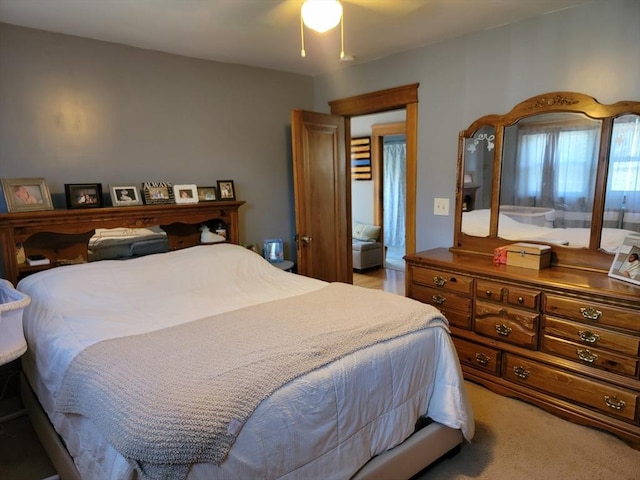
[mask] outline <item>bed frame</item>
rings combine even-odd
[[[33,272],[65,264],[86,262],[88,254],[88,243],[97,228],[141,228],[159,226],[167,233],[170,250],[176,250],[200,244],[200,227],[204,224],[211,226],[222,222],[227,232],[227,241],[239,244],[238,211],[245,201],[217,201],[192,204],[150,205],[138,206],[28,212],[0,214],[0,261],[2,276],[15,285],[23,277]],[[20,244],[24,249],[24,255],[43,254],[52,262],[48,265],[33,267],[18,261],[16,252]]]
[[[2,275],[15,285],[23,277],[40,270],[70,263],[87,262],[88,243],[96,228],[143,227],[160,226],[168,235],[170,249],[175,250],[200,244],[200,228],[201,224],[214,225],[222,220],[226,228],[228,242],[239,244],[238,211],[245,201],[221,201],[183,205],[156,205],[78,210],[59,210],[40,212],[0,214],[0,230]],[[449,456],[458,452],[463,441],[462,431],[428,420],[422,422],[411,436],[400,445],[372,459],[355,474],[352,480],[372,480],[382,478],[410,478],[444,456]],[[20,384],[21,396],[33,427],[59,476],[63,480],[81,480],[80,475],[62,440],[54,429],[23,372]],[[43,254],[51,260],[51,265],[33,267],[17,261],[16,246],[21,243],[26,255]]]

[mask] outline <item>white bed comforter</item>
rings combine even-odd
[[[125,459],[108,444],[92,422],[84,417],[54,413],[55,397],[64,373],[71,360],[84,348],[104,339],[147,332],[250,305],[313,291],[327,284],[281,271],[253,253],[241,247],[226,244],[200,247],[124,261],[111,261],[57,268],[28,277],[17,287],[32,297],[32,303],[24,313],[25,333],[29,346],[25,361],[28,377],[57,430],[61,434],[83,477],[94,479],[132,479],[136,474]],[[464,390],[459,364],[448,333],[442,327],[410,334],[363,350],[304,376],[286,385],[261,404],[242,430],[227,459],[222,465],[198,464],[192,468],[189,479],[288,478],[350,478],[370,457],[401,443],[413,430],[416,417],[425,413],[435,420],[454,428],[461,428],[468,439],[473,437],[473,418]],[[380,391],[379,385],[390,385],[391,397]]]

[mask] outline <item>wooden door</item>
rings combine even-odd
[[[297,250],[297,270],[299,274],[327,281],[336,281],[352,283],[353,273],[351,268],[352,254],[350,237],[351,233],[350,192],[350,166],[346,160],[345,121],[343,117],[293,109],[291,116],[292,130],[293,167]]]

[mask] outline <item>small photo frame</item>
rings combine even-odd
[[[473,174],[474,173],[469,172],[465,172],[463,177],[463,181],[464,185],[471,185],[474,183]]]
[[[49,189],[44,178],[2,178],[2,187],[7,205],[8,212],[23,212],[49,210],[53,210],[53,205]]]
[[[67,208],[72,209],[95,208],[99,208],[103,207],[102,185],[97,183],[90,184],[65,184],[65,191]]]
[[[613,261],[608,276],[638,285],[640,285],[640,233],[636,234],[631,234],[625,237],[616,254]]]
[[[183,204],[198,203],[198,193],[196,185],[188,184],[182,185],[174,185],[173,190],[175,199],[175,203],[179,204]]]
[[[202,187],[198,186],[197,188],[198,198],[199,202],[204,202],[213,201],[217,200],[217,191],[215,186],[204,186]]]
[[[175,203],[173,187],[171,183],[165,182],[146,182],[142,184],[144,200],[145,204],[170,204]]]
[[[235,200],[236,198],[235,189],[233,180],[217,180],[217,187],[219,195],[219,200]]]
[[[263,256],[271,263],[279,263],[284,261],[283,243],[283,239],[265,239],[263,247]]]
[[[129,206],[142,205],[141,197],[137,186],[126,184],[120,185],[110,185],[110,192],[113,206]]]

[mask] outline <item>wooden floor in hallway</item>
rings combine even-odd
[[[370,270],[359,273],[354,271],[353,276],[353,284],[367,288],[378,289],[404,296],[405,294],[405,271],[381,268],[380,269]]]

